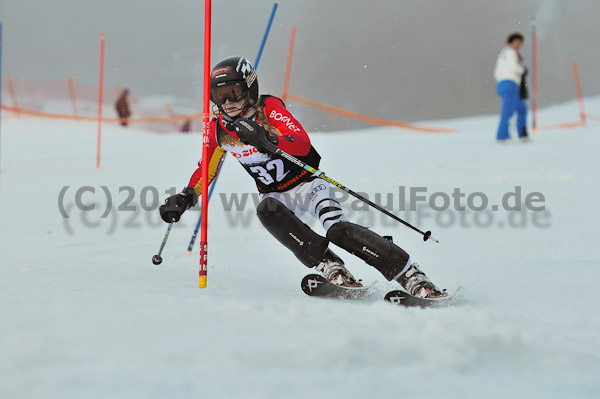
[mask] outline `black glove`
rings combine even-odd
[[[159,209],[161,217],[166,223],[178,222],[182,214],[188,209],[192,207],[197,203],[198,197],[195,191],[192,187],[186,187],[182,192],[170,197],[165,200],[165,203]]]
[[[277,136],[272,135],[265,129],[263,125],[256,121],[245,119],[239,119],[232,123],[239,139],[245,144],[248,144],[253,146],[263,153],[272,152],[270,149],[273,145],[277,146],[279,140]]]

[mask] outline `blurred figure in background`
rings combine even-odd
[[[494,77],[497,83],[496,90],[502,101],[502,106],[499,125],[497,132],[497,141],[500,143],[506,143],[511,142],[509,132],[509,123],[515,112],[517,113],[517,130],[519,138],[523,141],[529,141],[526,123],[527,113],[527,106],[524,100],[527,96],[527,92],[526,87],[522,87],[527,70],[522,61],[522,57],[519,52],[523,45],[524,41],[523,35],[519,33],[513,33],[508,36],[506,45],[501,51],[498,57],[494,71]]]
[[[121,125],[126,126],[129,124],[127,119],[131,114],[128,101],[129,90],[126,88],[121,91],[121,92],[115,104],[115,108],[118,115],[121,120]]]
[[[186,119],[182,125],[180,129],[180,132],[185,133],[190,133],[191,131],[191,121],[188,119]]]

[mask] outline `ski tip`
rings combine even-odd
[[[311,274],[304,276],[301,282],[301,288],[303,292],[310,296],[315,295],[312,291],[317,291],[321,288],[320,286],[324,284],[329,283],[320,275],[314,274]]]
[[[457,293],[462,289],[462,285],[444,297],[424,298],[415,297],[402,290],[394,290],[389,292],[385,295],[384,300],[393,304],[411,307],[442,307],[457,303],[455,301]]]
[[[309,274],[302,279],[301,286],[303,292],[310,296],[346,299],[360,299],[366,297],[369,290],[375,283],[368,286],[353,287],[345,286],[340,286],[333,284],[322,276],[317,274]]]

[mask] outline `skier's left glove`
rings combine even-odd
[[[244,144],[248,144],[253,146],[261,152],[265,153],[272,152],[271,148],[276,147],[278,143],[278,137],[269,133],[262,124],[254,120],[242,119],[241,118],[233,122],[234,128],[238,137]]]
[[[166,199],[165,203],[159,209],[161,217],[166,223],[178,222],[182,214],[188,209],[196,205],[198,197],[193,187],[186,187],[182,192],[170,197]]]

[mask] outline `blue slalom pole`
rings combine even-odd
[[[201,225],[201,217],[202,213],[200,213],[199,217],[192,236],[190,241],[188,247],[186,254],[187,256],[191,255],[192,250],[199,230]],[[217,168],[216,173],[216,177],[211,184],[208,195],[209,197],[209,202],[211,197],[214,190],[218,175],[223,164],[225,159],[225,155],[221,160]]]
[[[197,224],[195,228],[189,244],[188,247],[186,254],[188,256],[190,256],[201,224],[201,215],[198,219]],[[214,184],[209,191],[209,200],[210,198],[210,194],[212,194],[212,191],[214,187]]]
[[[264,49],[269,32],[276,12],[278,5],[277,3],[274,3],[268,23],[265,32],[255,61],[254,68],[257,69],[261,58],[263,49]]]
[[[253,68],[257,69],[266,42],[277,8],[278,4],[274,3],[268,23],[261,43],[259,49],[255,63]],[[208,201],[211,198],[218,179],[220,170],[225,160],[226,152],[224,156],[221,160],[216,172],[215,177],[211,184],[208,195]],[[200,227],[201,221],[201,212],[196,226],[187,249],[187,255],[190,255],[196,239],[198,231]]]

